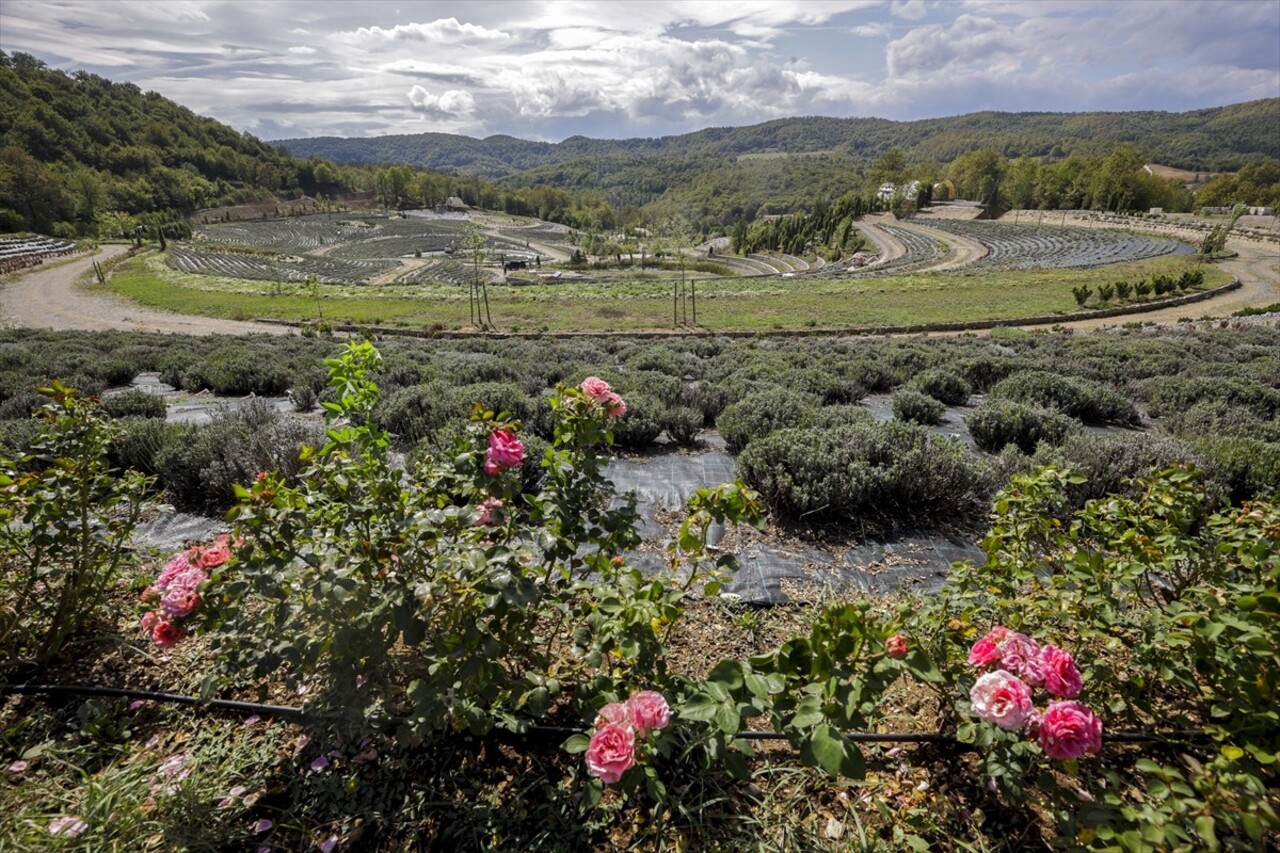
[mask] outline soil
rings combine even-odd
[[[42,266],[0,282],[0,326],[39,328],[59,331],[80,330],[98,331],[113,330],[197,335],[294,334],[293,327],[184,315],[151,309],[134,304],[86,283],[91,276],[92,261],[104,262],[124,254],[130,247],[123,245],[106,245],[96,256],[82,255],[65,262]]]

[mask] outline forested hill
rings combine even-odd
[[[332,164],[299,160],[258,139],[129,83],[117,83],[87,72],[64,73],[25,53],[0,54],[0,231],[29,229],[48,233],[59,223],[74,223],[79,233],[103,212],[120,211],[166,219],[189,214],[199,208],[288,193],[335,193],[347,183]]]
[[[325,158],[341,163],[403,164],[495,178],[581,159],[616,156],[673,158],[816,152],[872,158],[896,147],[913,162],[949,162],[970,151],[992,149],[1010,158],[1023,156],[1059,158],[1073,154],[1104,154],[1123,143],[1133,144],[1156,162],[1196,171],[1233,171],[1255,157],[1280,158],[1280,99],[1269,99],[1181,113],[1156,112],[1026,113],[982,112],[952,117],[903,122],[872,118],[788,118],[740,128],[714,128],[677,136],[608,140],[575,136],[558,143],[524,141],[505,135],[482,139],[439,133],[359,138],[319,137],[274,142],[295,156]]]

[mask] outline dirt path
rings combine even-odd
[[[241,335],[257,333],[295,334],[292,327],[191,316],[145,308],[105,292],[91,292],[82,282],[92,267],[92,260],[104,261],[123,254],[129,247],[121,245],[108,245],[95,257],[84,256],[52,266],[43,266],[0,283],[0,325],[58,330],[118,330],[200,335],[224,334]]]

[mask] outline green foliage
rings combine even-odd
[[[57,383],[43,391],[50,400],[41,413],[45,425],[28,453],[20,459],[0,461],[0,649],[4,650],[5,669],[34,666],[43,668],[63,654],[68,643],[105,612],[105,592],[112,588],[131,559],[126,545],[146,505],[147,479],[136,473],[122,473],[111,468],[106,454],[115,432],[95,401],[81,397],[76,391]]]
[[[256,401],[216,415],[207,426],[171,425],[160,437],[163,446],[154,450],[150,462],[167,497],[175,506],[186,509],[222,512],[235,501],[235,487],[252,481],[260,471],[275,470],[291,480],[300,471],[300,449],[317,443],[320,437],[314,427],[291,420],[281,420],[266,401]],[[140,436],[149,450],[152,436]]]
[[[901,421],[930,425],[940,423],[945,412],[945,405],[933,397],[914,389],[901,388],[892,393],[891,404],[894,417]]]
[[[974,516],[987,495],[986,479],[959,444],[916,427],[898,422],[863,421],[825,430],[799,428],[778,430],[752,442],[738,459],[739,469],[747,483],[758,491],[774,513],[791,518],[813,517],[848,521],[871,520],[904,524],[946,518],[957,520]]]
[[[701,412],[691,408],[680,406],[667,409],[666,417],[663,424],[664,430],[672,442],[681,447],[691,447],[697,445],[699,435],[703,426],[704,418]]]
[[[965,422],[977,446],[986,452],[997,453],[1012,444],[1025,453],[1032,453],[1040,443],[1058,444],[1080,427],[1075,421],[1055,410],[1008,400],[992,399],[965,417]]]
[[[1076,780],[1087,795],[1072,793],[1042,775],[1036,783],[1057,801],[1065,830],[1079,843],[1108,850],[1185,845],[1249,849],[1280,828],[1274,801],[1259,795],[1275,787],[1280,715],[1269,698],[1280,686],[1280,514],[1273,503],[1259,502],[1213,513],[1191,470],[1173,469],[1153,473],[1132,493],[1090,501],[1066,526],[1057,520],[1067,500],[1065,489],[1080,477],[1050,466],[1015,478],[995,501],[996,518],[984,543],[986,565],[957,564],[941,595],[925,603],[924,623],[938,626],[931,652],[949,678],[963,685],[967,644],[988,625],[1001,624],[1026,632],[1052,631],[1057,642],[1077,649],[1090,705],[1105,715],[1108,730],[1153,725],[1206,729],[1214,740],[1206,750],[1185,749],[1175,765],[1145,759]]]
[[[164,418],[168,412],[165,401],[160,397],[141,389],[134,389],[104,397],[102,401],[103,410],[112,418],[138,417],[153,418]]]
[[[990,391],[992,400],[1007,400],[1056,409],[1066,415],[1092,424],[1136,425],[1139,421],[1137,410],[1126,397],[1107,384],[1077,377],[1069,377],[1046,371],[1020,371],[998,382]]]
[[[916,375],[911,381],[909,386],[949,406],[966,406],[972,390],[969,382],[955,372],[946,368],[930,368]]]
[[[659,437],[668,421],[668,410],[657,398],[644,394],[629,394],[627,398],[627,414],[613,425],[612,430],[615,442],[620,446],[630,448],[642,448],[651,445]]]
[[[780,429],[808,426],[813,417],[819,401],[813,396],[782,388],[774,388],[746,396],[742,399],[725,407],[717,419],[717,427],[730,453],[739,453],[753,441]]]

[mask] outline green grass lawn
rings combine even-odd
[[[814,277],[739,279],[701,279],[697,281],[697,326],[714,332],[819,329],[856,329],[936,323],[1010,319],[1076,311],[1072,288],[1135,279],[1158,272],[1179,271],[1195,261],[1169,257],[1096,269],[929,273],[880,278]],[[233,319],[325,320],[358,324],[425,328],[464,329],[472,326],[466,289],[455,285],[397,286],[390,292],[376,286],[321,286],[318,301],[304,284],[286,285],[180,274],[141,258],[121,265],[110,279],[113,291],[146,306],[190,314]],[[495,326],[502,331],[647,331],[673,328],[671,282],[642,279],[518,287],[489,285],[489,308]],[[1207,266],[1205,287],[1219,286],[1230,280],[1226,272]],[[691,305],[680,312],[692,325]]]

